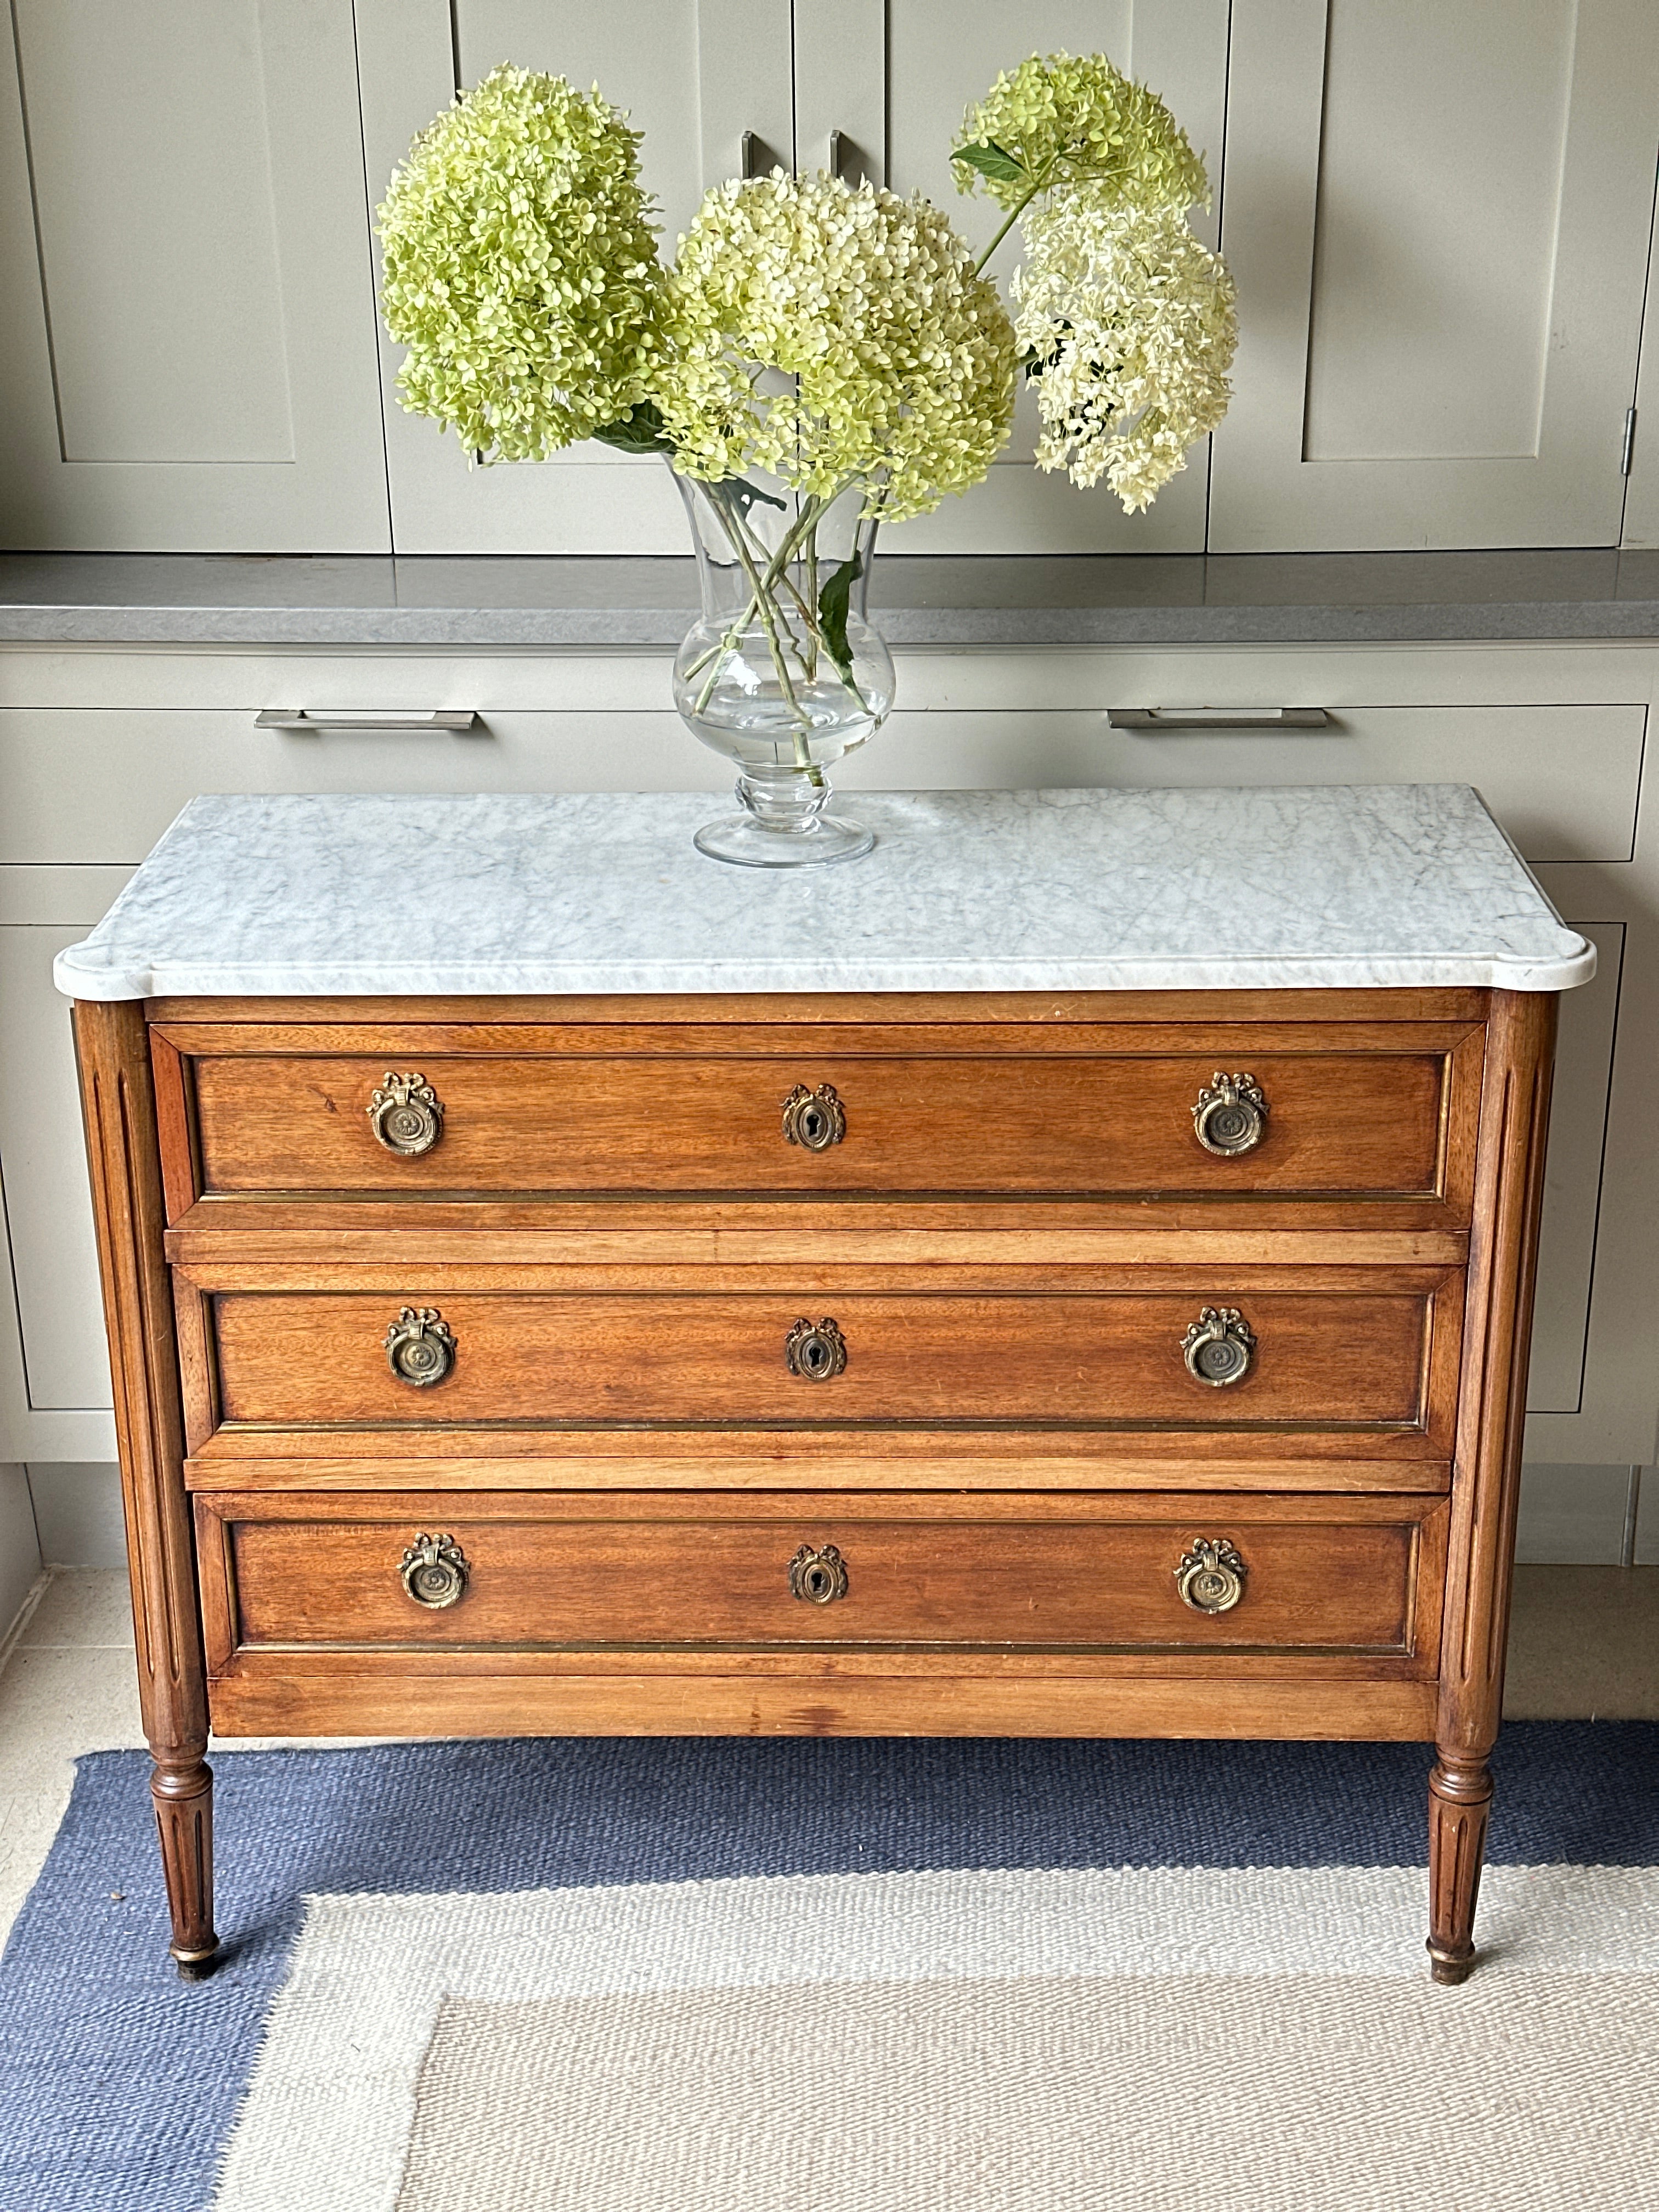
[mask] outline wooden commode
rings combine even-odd
[[[704,798],[198,800],[95,933],[58,963],[75,1009],[126,1499],[143,1705],[179,1970],[200,1974],[214,1955],[208,1735],[747,1733],[1328,1737],[1431,1740],[1430,1954],[1438,1980],[1467,1975],[1498,1719],[1556,994],[1593,968],[1469,791],[1405,788],[965,794],[865,802],[882,842],[870,860],[800,876],[720,868],[689,848]]]

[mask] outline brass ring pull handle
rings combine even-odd
[[[789,1563],[788,1577],[792,1593],[798,1600],[823,1606],[846,1595],[849,1583],[845,1561],[837,1547],[830,1544],[817,1549],[804,1544]]]
[[[1253,1076],[1246,1073],[1229,1074],[1218,1070],[1212,1075],[1210,1085],[1201,1089],[1192,1109],[1195,1135],[1206,1151],[1219,1157],[1236,1157],[1253,1150],[1263,1139],[1268,1103]]]
[[[1256,1338],[1237,1309],[1228,1307],[1218,1309],[1206,1306],[1186,1333],[1181,1344],[1185,1364],[1195,1380],[1218,1388],[1238,1383],[1249,1372],[1256,1346]]]
[[[803,1316],[791,1328],[785,1340],[785,1358],[789,1372],[799,1378],[812,1382],[824,1382],[842,1375],[848,1363],[847,1344],[834,1318],[824,1316],[815,1324]]]
[[[443,1609],[456,1604],[466,1591],[470,1570],[459,1544],[448,1534],[419,1534],[404,1554],[398,1572],[407,1594],[414,1602],[428,1609]]]
[[[1181,1598],[1190,1608],[1214,1616],[1226,1612],[1237,1606],[1243,1596],[1247,1565],[1235,1547],[1226,1539],[1196,1538],[1175,1571]]]
[[[453,1333],[435,1309],[404,1307],[387,1330],[384,1344],[391,1371],[397,1379],[418,1388],[432,1387],[444,1381],[453,1370],[457,1346]]]
[[[812,1091],[798,1084],[784,1099],[782,1109],[782,1133],[788,1142],[813,1152],[822,1152],[844,1140],[847,1115],[834,1086],[823,1083]]]
[[[402,1073],[388,1071],[373,1094],[368,1111],[374,1137],[387,1150],[401,1157],[416,1157],[434,1148],[442,1133],[444,1105],[419,1072]]]

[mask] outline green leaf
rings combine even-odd
[[[818,606],[821,630],[829,654],[844,679],[850,682],[853,672],[853,658],[848,635],[851,588],[863,573],[861,555],[856,551],[826,580],[819,593]]]
[[[787,512],[787,503],[785,499],[768,493],[745,478],[727,479],[722,488],[727,490],[738,505],[744,520],[757,503],[763,503],[784,512]]]
[[[1027,173],[1024,165],[994,141],[971,144],[952,150],[951,161],[967,164],[988,178],[1004,182],[1018,182],[1024,179]]]
[[[665,434],[664,421],[654,404],[648,399],[636,404],[626,416],[591,433],[599,441],[628,453],[671,453],[676,449]]]

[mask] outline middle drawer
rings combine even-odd
[[[844,1429],[871,1425],[1260,1431],[1340,1430],[1422,1436],[1425,1449],[1446,1450],[1455,1395],[1462,1276],[1443,1268],[1275,1268],[1213,1272],[1133,1269],[1085,1287],[882,1291],[864,1271],[849,1281],[815,1275],[809,1288],[429,1289],[216,1289],[204,1304],[217,1405],[194,1410],[196,1434],[222,1424],[249,1427],[361,1426],[412,1431],[524,1425],[574,1427]]]

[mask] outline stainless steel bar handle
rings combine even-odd
[[[1185,732],[1240,730],[1312,730],[1329,727],[1333,720],[1328,710],[1319,707],[1288,707],[1274,711],[1210,709],[1167,711],[1157,708],[1109,708],[1109,725],[1115,729],[1140,732]]]
[[[834,129],[830,135],[828,150],[828,167],[830,174],[838,179],[842,176],[845,141],[844,134],[840,129]]]
[[[477,710],[440,710],[428,713],[359,709],[319,710],[269,708],[258,713],[254,727],[313,735],[330,730],[366,730],[392,732],[465,733],[480,725]]]

